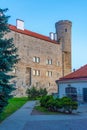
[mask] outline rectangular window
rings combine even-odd
[[[57,66],[60,66],[60,63],[61,62],[57,61]]]
[[[48,76],[48,70],[46,73],[46,76]]]
[[[35,70],[33,70],[33,75],[35,75]]]
[[[50,66],[52,63],[52,59],[50,59],[49,62]]]
[[[40,58],[38,57],[33,57],[33,62],[39,63],[40,62]]]
[[[48,74],[50,78],[51,76],[52,78],[52,72],[50,70]]]
[[[39,63],[40,62],[40,58],[38,57],[37,56],[36,62]]]
[[[65,28],[65,32],[67,32],[67,28]]]
[[[40,76],[40,70],[33,70],[33,75],[36,76]]]
[[[33,57],[33,62],[35,62],[35,57]]]
[[[39,76],[40,74],[40,70],[36,70],[36,75]]]
[[[47,71],[46,74],[46,76],[51,77],[52,77],[52,71]]]
[[[46,60],[46,64],[47,64],[51,65],[52,63],[52,59],[48,59]]]

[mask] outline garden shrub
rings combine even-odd
[[[54,99],[53,96],[49,95],[51,96],[45,96],[41,98],[40,102],[41,106],[46,108],[50,111],[55,112],[59,111],[63,112],[67,113],[65,112],[72,113],[72,111],[77,109],[78,105],[78,103],[74,101],[72,101],[72,99],[67,97],[59,98],[61,99],[58,98]]]
[[[63,107],[63,103],[62,105],[61,99],[57,98],[56,100],[55,98],[56,104],[55,103],[56,107],[58,110],[62,108]]]
[[[62,97],[64,98],[61,98],[62,105],[64,109],[64,112],[72,113],[72,111],[77,109],[78,107],[78,103],[74,101],[70,98],[66,97]]]
[[[46,107],[47,107],[47,102],[54,97],[50,95],[45,95],[47,96],[43,96],[40,101],[41,106]]]
[[[33,87],[27,89],[26,93],[27,93],[29,99],[34,100],[43,96],[47,95],[47,91],[46,88],[42,88],[38,89],[37,88],[33,86]]]
[[[55,104],[55,100],[52,98],[48,100],[46,104],[46,108],[50,111],[54,111]]]
[[[47,95],[47,91],[46,88],[41,88],[37,91],[39,91],[39,97],[41,97]]]

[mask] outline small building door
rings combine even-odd
[[[87,88],[83,88],[83,101],[86,102],[87,102]]]

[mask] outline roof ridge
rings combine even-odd
[[[37,33],[26,29],[22,30],[16,28],[16,26],[9,24],[9,29],[13,31],[27,35],[40,39],[50,42],[55,44],[59,44],[57,41],[53,40],[50,39],[50,37]]]

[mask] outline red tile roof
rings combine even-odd
[[[67,75],[62,78],[58,79],[60,80],[64,80],[73,79],[82,79],[87,78],[87,64],[85,65],[79,69],[74,72],[71,73]]]
[[[58,44],[55,40],[51,40],[49,37],[36,33],[25,29],[23,30],[17,29],[16,26],[10,25],[9,24],[9,29],[16,32],[27,35],[40,39],[53,43]]]

